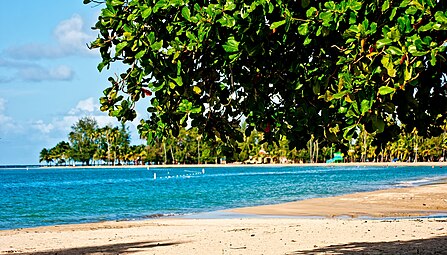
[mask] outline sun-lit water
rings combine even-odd
[[[355,192],[375,190],[391,187],[423,184],[447,177],[447,167],[272,167],[203,167],[196,168],[130,168],[58,169],[0,170],[0,229],[5,229],[73,223],[92,222],[107,220],[138,219],[149,217],[153,215],[172,215],[208,212],[230,208],[286,202],[310,198],[331,196]]]

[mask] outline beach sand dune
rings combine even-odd
[[[364,215],[379,216],[419,216],[445,212],[447,201],[447,184],[437,184],[427,186],[362,193],[330,198],[310,200],[266,207],[243,208],[235,210],[242,212],[304,216],[321,216],[317,218],[308,218],[293,217],[283,218],[257,217],[222,219],[195,219],[165,218],[141,221],[105,222],[88,224],[68,225],[0,231],[0,254],[128,254],[447,254],[447,218],[404,218],[394,219],[331,217],[339,215],[360,216]],[[307,206],[305,211],[301,208],[303,204]],[[412,200],[417,202],[406,202]]]

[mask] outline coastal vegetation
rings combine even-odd
[[[68,135],[68,142],[62,141],[52,148],[44,148],[40,153],[40,162],[44,162],[48,165],[71,165],[75,164],[96,165],[134,165],[157,164],[208,164],[232,162],[251,163],[321,163],[333,157],[333,153],[340,151],[345,154],[345,162],[382,162],[401,161],[405,162],[432,161],[444,160],[447,150],[447,125],[444,125],[444,131],[440,136],[425,138],[419,135],[416,129],[409,133],[402,131],[394,140],[380,146],[376,141],[376,134],[369,133],[365,130],[359,131],[358,138],[344,144],[331,143],[313,138],[309,139],[305,146],[300,148],[293,148],[285,135],[276,143],[264,142],[265,133],[254,130],[240,142],[235,148],[218,139],[211,139],[200,134],[197,128],[181,128],[177,136],[171,134],[152,143],[131,145],[129,130],[123,125],[116,127],[109,126],[99,127],[93,118],[82,118],[72,127],[72,131]],[[247,125],[242,125],[239,130],[243,133]]]

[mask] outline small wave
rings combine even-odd
[[[157,218],[168,217],[177,216],[176,214],[172,214],[171,212],[171,214],[155,213],[156,214],[151,214],[142,216],[141,218],[144,219],[152,219]]]
[[[441,177],[437,176],[437,177],[426,178],[403,181],[402,181],[396,184],[395,186],[402,187],[410,187],[421,186],[435,183],[442,180],[447,178],[446,176]]]

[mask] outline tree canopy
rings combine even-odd
[[[303,146],[312,135],[333,142],[356,136],[359,130],[378,131],[378,141],[385,142],[398,133],[398,125],[403,125],[410,132],[416,127],[421,135],[439,135],[447,116],[446,58],[447,2],[438,0],[382,0],[364,1],[352,0],[324,1],[250,0],[205,1],[183,0],[84,0],[84,3],[100,4],[102,9],[94,28],[99,32],[98,37],[90,46],[99,49],[103,60],[98,66],[99,72],[117,61],[129,67],[125,72],[109,79],[110,83],[100,100],[103,110],[123,121],[136,118],[135,103],[146,96],[150,96],[150,118],[141,121],[139,132],[150,140],[156,137],[160,138],[170,130],[176,136],[181,128],[189,125],[199,128],[201,133],[215,135],[224,141],[242,140],[243,136],[238,127],[243,119],[248,123],[246,134],[256,129],[264,132],[264,140],[278,140],[282,135],[287,136],[292,146]]]

